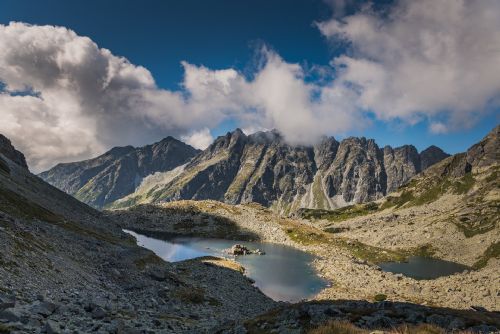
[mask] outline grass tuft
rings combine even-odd
[[[341,208],[335,210],[313,209],[300,209],[298,213],[302,218],[311,220],[316,219],[323,219],[334,222],[338,222],[342,221],[356,217],[366,215],[379,210],[378,204],[372,202],[365,204],[352,205]]]
[[[385,301],[387,299],[387,295],[383,294],[376,294],[373,298],[374,301],[379,302]]]
[[[349,322],[343,321],[335,320],[308,331],[308,334],[368,334],[374,332],[374,330],[368,330],[360,328]],[[426,324],[421,324],[417,325],[404,325],[394,328],[388,330],[384,328],[383,333],[392,334],[443,334],[447,332],[446,330],[434,325]],[[467,333],[462,331],[456,331],[456,333]]]
[[[500,258],[500,242],[496,242],[496,243],[490,245],[483,254],[473,266],[473,269],[480,269],[486,266],[489,260],[493,258]]]

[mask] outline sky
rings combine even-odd
[[[414,144],[420,151],[433,144],[450,153],[462,152],[483,137],[500,121],[500,2],[496,0],[351,1],[347,0],[259,1],[152,1],[44,1],[2,0],[0,7],[0,132],[10,138],[15,146],[24,152],[33,171],[40,172],[60,162],[76,161],[97,156],[114,146],[145,145],[171,135],[199,148],[207,147],[214,138],[238,127],[249,133],[277,128],[290,144],[313,144],[326,134],[341,139],[352,135],[374,138],[380,146]]]

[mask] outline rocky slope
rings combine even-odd
[[[313,299],[328,301],[341,299],[370,301],[378,294],[385,294],[388,300],[396,302],[407,302],[469,310],[473,306],[480,306],[490,310],[499,311],[498,296],[500,289],[497,272],[500,264],[500,258],[486,251],[492,241],[499,231],[487,233],[483,246],[478,239],[471,243],[462,243],[463,239],[456,239],[456,233],[447,234],[447,229],[421,221],[418,226],[404,223],[408,216],[398,221],[386,210],[382,219],[391,218],[393,234],[389,235],[388,242],[379,245],[378,240],[384,240],[383,234],[391,231],[389,226],[379,233],[379,228],[385,224],[383,219],[364,225],[360,230],[354,220],[346,221],[344,226],[356,224],[350,233],[332,232],[330,227],[323,231],[321,221],[312,222],[280,216],[265,208],[255,204],[231,205],[214,201],[179,201],[170,203],[136,206],[128,209],[109,211],[108,215],[123,227],[150,236],[160,238],[178,235],[201,237],[212,237],[241,240],[257,240],[288,245],[316,255],[314,266],[320,275],[331,282],[331,286],[325,289]],[[431,280],[417,280],[404,276],[381,271],[377,263],[389,261],[402,261],[413,255],[428,254],[435,250],[432,256],[463,263],[472,267],[479,262],[477,269]],[[427,248],[429,241],[428,234],[442,241],[431,249]],[[445,246],[456,241],[456,248],[450,250]],[[448,253],[460,248],[466,249],[459,253]],[[398,234],[404,235],[399,239],[393,237]],[[398,229],[399,224],[408,230]],[[357,231],[362,235],[362,239],[357,237]],[[418,232],[413,234],[413,226]]]
[[[433,333],[448,330],[466,329],[479,332],[495,332],[500,326],[499,316],[493,312],[451,310],[396,302],[372,303],[365,301],[329,301],[304,303],[295,305],[274,302],[265,296],[242,275],[243,268],[231,261],[215,258],[203,258],[167,264],[152,253],[137,246],[131,237],[121,231],[121,227],[140,218],[140,210],[130,216],[121,211],[111,219],[41,180],[0,153],[0,171],[0,333],[284,333],[306,333],[331,321],[347,321],[363,328],[373,330],[428,323],[433,325]],[[317,266],[328,264],[329,271],[322,270],[326,277],[340,281],[333,286],[357,299],[362,291],[374,286],[380,289],[382,285],[394,288],[409,282],[389,274],[382,283],[376,279],[380,273],[371,265],[353,260],[348,243],[339,243],[326,233],[297,221],[277,216],[267,209],[256,205],[236,206],[212,202],[193,216],[189,210],[184,210],[185,216],[179,211],[162,212],[163,207],[158,207],[145,217],[155,217],[141,221],[147,229],[149,222],[157,229],[166,227],[188,232],[200,230],[226,232],[240,236],[260,237],[264,240],[280,240],[320,255]],[[484,284],[483,276],[494,277],[490,262],[472,281],[460,282],[460,288],[468,291],[471,284]],[[342,288],[344,283],[353,285],[352,293]],[[426,296],[436,292],[423,290],[420,295]],[[394,294],[389,299],[399,300],[401,296]],[[447,286],[455,287],[455,280],[450,280]],[[462,301],[449,298],[452,305]],[[206,204],[191,201],[190,206]],[[223,219],[223,214],[238,220]],[[495,287],[493,280],[485,285]],[[331,245],[332,252],[321,255],[329,249]],[[340,273],[338,278],[331,273]]]
[[[4,136],[0,134],[0,154],[1,154],[8,159],[20,166],[26,169],[28,169],[28,168],[24,155],[13,147],[9,139]]]
[[[140,203],[149,203],[187,199],[213,199],[233,204],[254,202],[273,208],[282,213],[292,212],[300,208],[335,208],[354,203],[361,203],[377,199],[396,189],[422,170],[449,155],[435,147],[430,147],[419,154],[414,146],[391,147],[379,148],[373,140],[351,137],[339,142],[332,138],[325,138],[315,146],[292,146],[286,143],[276,131],[260,132],[248,136],[238,129],[233,132],[216,139],[212,145],[187,164],[184,169],[173,173],[164,173],[164,179],[156,185],[141,186],[132,194],[114,203],[112,207],[124,207]]]
[[[99,157],[85,161],[59,164],[47,171],[38,175],[47,182],[68,193],[85,203],[97,208],[101,208],[106,205],[133,192],[145,177],[154,173],[168,171],[184,164],[197,154],[198,150],[171,137],[168,137],[154,144],[138,148],[130,146],[114,148]]]
[[[151,252],[137,246],[134,240],[99,212],[46,183],[0,153],[1,166],[0,171],[0,333],[215,333],[220,325],[251,318],[277,305],[251,284],[231,262],[214,258],[206,258],[167,264]]]

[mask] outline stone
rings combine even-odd
[[[47,334],[57,334],[61,333],[61,329],[60,325],[57,321],[51,320],[47,320],[46,324],[45,325],[45,330]]]
[[[156,268],[151,268],[148,273],[150,277],[157,281],[165,281],[168,277],[167,273],[166,272],[164,269]]]
[[[102,308],[100,306],[96,306],[92,311],[92,318],[95,319],[103,319],[106,315],[106,311]]]
[[[251,251],[245,246],[239,244],[235,244],[227,251],[230,255],[234,255],[236,256],[252,254],[252,251]]]
[[[5,308],[10,308],[15,306],[16,300],[15,296],[11,295],[4,294],[0,294],[0,310],[7,309]]]
[[[21,309],[15,308],[7,308],[0,312],[0,320],[3,320],[9,322],[16,322],[21,321],[24,315],[24,313]]]
[[[43,302],[37,301],[30,307],[30,311],[41,315],[45,317],[47,317],[54,313],[57,307],[56,304],[49,302]]]

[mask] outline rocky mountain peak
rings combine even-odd
[[[6,137],[0,134],[0,153],[13,162],[26,169],[28,169],[28,167],[24,154],[19,151],[15,149],[10,140]]]
[[[82,201],[95,207],[100,208],[135,191],[145,177],[154,173],[169,171],[188,162],[200,151],[172,137],[167,137],[154,144],[136,148],[132,146],[116,147],[96,158],[78,162],[60,164],[39,175],[42,179],[77,198]]]
[[[427,169],[427,168],[436,163],[450,156],[437,146],[431,145],[420,153],[421,161],[421,170]]]
[[[489,132],[487,136],[478,143],[469,148],[467,152],[467,161],[470,165],[479,167],[484,166],[489,166],[494,162],[498,160],[500,153],[500,125],[497,125],[493,130]]]

